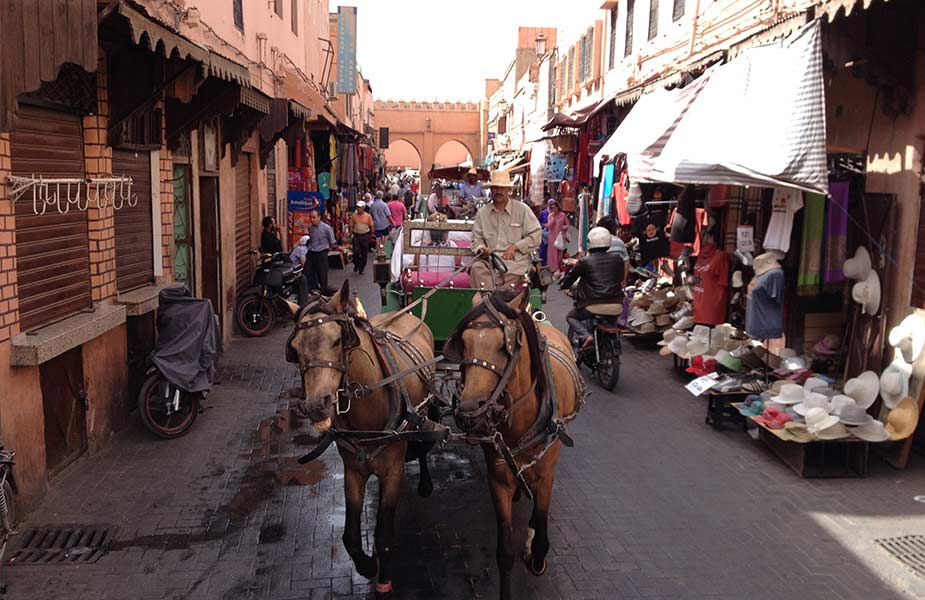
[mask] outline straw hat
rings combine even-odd
[[[692,357],[699,356],[703,355],[708,353],[710,348],[708,343],[701,340],[694,339],[692,338],[688,344],[688,355]]]
[[[865,371],[856,377],[848,380],[845,384],[844,389],[844,393],[852,398],[865,410],[871,406],[876,400],[879,392],[879,379],[876,373],[872,371]]]
[[[467,175],[474,175],[478,176],[479,173],[477,168],[473,166],[467,171]]]
[[[851,433],[855,436],[869,442],[882,442],[891,439],[891,434],[886,429],[884,424],[878,420],[871,419],[871,421],[858,427],[852,428]]]
[[[881,296],[881,288],[879,276],[876,271],[871,270],[864,279],[857,282],[852,288],[852,297],[855,302],[861,305],[863,314],[874,315],[879,311]]]
[[[860,245],[855,251],[855,255],[851,258],[846,260],[843,266],[844,275],[849,279],[858,280],[862,280],[867,277],[872,267],[871,257],[867,249]]]
[[[663,332],[662,340],[661,340],[656,344],[663,347],[667,347],[669,343],[679,335],[679,331],[669,328]]]
[[[891,440],[896,441],[908,438],[914,433],[919,419],[919,412],[917,404],[911,396],[907,396],[897,404],[897,406],[887,416],[886,430],[889,432]]]
[[[902,351],[903,357],[907,362],[912,363],[917,359],[925,345],[925,320],[917,314],[913,313],[905,318],[899,325],[891,329],[889,335],[889,343]]]
[[[814,408],[822,408],[826,413],[830,413],[832,408],[828,397],[818,393],[811,392],[805,394],[802,401],[793,406],[794,411],[798,414],[805,417],[807,415],[808,411]]]
[[[680,319],[674,324],[673,328],[679,330],[685,330],[689,329],[694,326],[694,321],[693,317],[689,316],[685,316]]]
[[[836,416],[828,414],[825,409],[816,407],[808,410],[805,415],[805,420],[808,431],[818,437],[819,432],[839,424],[839,420]]]
[[[691,334],[691,340],[701,341],[709,345],[710,339],[710,328],[704,325],[695,325]]]
[[[825,428],[815,433],[816,438],[822,440],[834,440],[848,438],[852,433],[842,423],[836,422],[833,426]]]
[[[672,320],[669,314],[660,314],[655,317],[655,321],[656,325],[660,327],[664,327],[672,324]]]
[[[805,423],[800,423],[795,421],[792,421],[785,423],[784,428],[781,432],[782,437],[794,442],[803,443],[807,443],[813,441],[813,435],[809,432]]]
[[[636,329],[639,333],[644,334],[652,333],[656,332],[657,328],[654,322],[648,321],[650,322],[645,322],[640,324]]]
[[[857,404],[855,400],[849,396],[841,394],[839,394],[832,397],[830,401],[830,413],[841,417],[845,411],[851,407],[857,407]]]
[[[908,395],[909,389],[909,382],[912,372],[912,365],[906,362],[900,349],[895,348],[893,360],[880,376],[880,395],[887,407],[891,409],[895,408],[902,399]]]
[[[663,302],[659,300],[653,302],[649,308],[647,309],[647,313],[653,316],[661,315],[669,313]]]
[[[689,344],[687,336],[678,335],[668,343],[668,350],[682,358],[688,358],[688,346]]]
[[[855,404],[843,407],[838,415],[841,422],[847,425],[856,426],[861,426],[873,420],[873,417],[867,413],[865,409]]]
[[[510,179],[510,174],[505,171],[494,171],[488,186],[491,188],[513,188],[514,186]]]
[[[662,304],[663,304],[665,308],[670,309],[674,308],[680,301],[680,297],[672,292],[662,300]]]
[[[803,386],[806,393],[812,392],[814,390],[818,388],[827,388],[828,384],[825,380],[819,377],[810,377],[804,382]]]
[[[754,258],[754,262],[753,266],[756,277],[774,269],[778,269],[781,268],[779,261],[782,257],[780,254],[773,250],[764,253]]]

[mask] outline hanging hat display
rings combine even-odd
[[[911,436],[915,431],[919,418],[919,412],[917,404],[914,398],[907,396],[901,400],[893,410],[888,414],[885,428],[890,435],[890,439],[894,441],[902,440]]]
[[[871,371],[865,371],[856,377],[848,380],[845,384],[844,389],[844,393],[854,399],[858,405],[865,410],[871,406],[876,400],[879,393],[879,378],[875,372]]]
[[[919,314],[913,313],[905,318],[900,324],[890,330],[888,339],[890,344],[894,347],[900,349],[906,362],[914,363],[922,351],[925,341],[925,320]]]
[[[894,409],[902,399],[908,395],[909,389],[909,382],[912,372],[912,365],[906,362],[900,349],[896,348],[894,351],[894,359],[883,372],[880,377],[880,395],[883,400],[885,405],[890,409]]]
[[[880,307],[881,293],[880,279],[876,271],[871,270],[864,279],[857,282],[852,288],[852,297],[855,302],[861,305],[863,314],[876,315]]]
[[[863,246],[858,246],[853,257],[845,261],[843,268],[844,275],[849,279],[856,280],[862,280],[867,277],[872,268],[872,264],[870,255],[867,249]]]

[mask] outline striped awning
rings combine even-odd
[[[790,188],[827,193],[828,177],[826,165],[824,88],[821,43],[821,23],[817,20],[780,42],[750,49],[731,62],[708,70],[702,77],[681,89],[657,91],[643,96],[617,130],[595,157],[595,173],[602,158],[626,154],[630,177],[637,180],[691,184],[724,184]]]
[[[844,11],[845,16],[849,16],[855,9],[859,7],[864,10],[868,9],[872,5],[877,2],[887,2],[890,0],[827,0],[820,9],[821,13],[826,15],[830,23],[838,16],[839,11]]]

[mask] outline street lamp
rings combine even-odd
[[[546,52],[546,38],[543,32],[539,32],[535,38],[535,51],[538,56],[544,56]]]

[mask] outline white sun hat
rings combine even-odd
[[[886,430],[884,423],[878,420],[872,419],[868,423],[854,428],[850,432],[855,436],[869,442],[882,442],[890,439],[890,432]]]
[[[848,380],[845,384],[844,389],[844,393],[852,398],[865,410],[871,406],[876,400],[879,393],[879,378],[874,371],[865,371],[856,377]]]
[[[871,270],[872,266],[871,258],[869,253],[865,247],[860,246],[855,250],[855,255],[851,258],[846,260],[843,266],[844,275],[849,279],[858,280],[863,280]]]
[[[691,341],[699,341],[703,342],[709,346],[710,340],[710,328],[705,325],[696,325],[693,329],[691,336]]]
[[[855,400],[849,396],[842,394],[836,394],[830,401],[830,414],[834,414],[840,416],[842,415],[844,411],[850,407],[857,407],[857,404]]]
[[[830,427],[821,430],[815,433],[816,438],[822,440],[835,440],[847,438],[851,435],[851,431],[843,424],[839,422]]]
[[[877,314],[880,306],[881,294],[881,288],[879,276],[876,271],[871,270],[863,280],[856,282],[852,288],[852,297],[855,302],[861,305],[863,314],[873,315]]]
[[[805,391],[808,393],[818,388],[828,388],[828,382],[823,379],[819,377],[809,377],[806,381],[803,386]]]
[[[677,355],[681,358],[688,358],[688,338],[682,335],[678,335],[668,343],[667,348],[673,353]]]
[[[664,331],[662,339],[656,344],[660,346],[667,347],[669,343],[679,335],[679,333],[677,330],[669,328]]]
[[[873,417],[867,413],[865,409],[856,404],[854,405],[846,406],[839,412],[839,420],[846,425],[857,426],[863,425],[873,420]]]
[[[673,328],[679,330],[687,330],[694,326],[694,321],[693,317],[689,316],[685,316],[680,319],[674,324]]]
[[[908,363],[914,363],[922,351],[925,341],[925,320],[920,315],[913,313],[905,318],[899,325],[891,329],[889,335],[889,342],[893,347],[898,348],[902,351],[903,357]]]
[[[803,387],[797,384],[792,384],[784,384],[780,389],[780,393],[776,396],[771,397],[772,402],[783,405],[794,405],[804,401],[805,395]]]
[[[814,408],[821,408],[827,413],[831,412],[831,405],[827,396],[818,393],[810,392],[805,394],[803,401],[793,406],[794,411],[798,414],[805,417],[808,411]]]
[[[895,408],[900,401],[909,394],[909,382],[912,372],[912,365],[906,362],[900,349],[896,348],[894,351],[894,359],[890,364],[883,372],[880,377],[880,395],[887,407],[891,409]]]
[[[839,417],[829,414],[822,408],[810,408],[805,415],[805,420],[808,431],[818,437],[818,433],[839,423]]]

